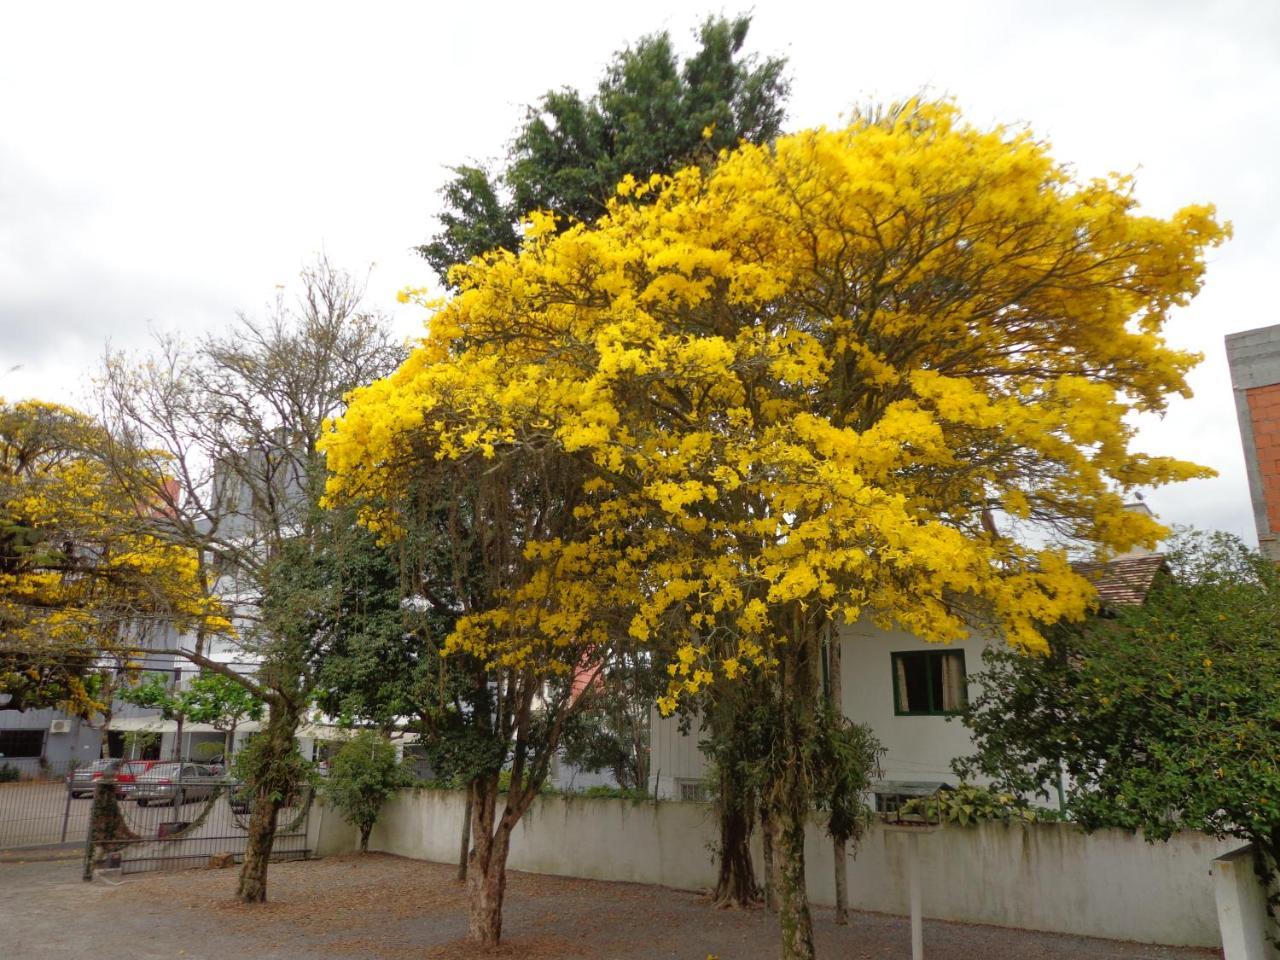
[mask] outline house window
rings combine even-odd
[[[897,652],[892,654],[895,714],[900,716],[952,714],[964,708],[967,702],[964,652],[958,650]]]
[[[708,802],[709,796],[706,783],[700,780],[677,780],[679,800],[686,802]]]
[[[0,757],[9,758],[38,758],[43,754],[44,736],[45,731],[41,729],[14,729],[12,730],[0,730]]]

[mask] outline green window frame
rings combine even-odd
[[[952,716],[961,712],[967,703],[967,677],[963,650],[948,650],[900,651],[891,653],[891,678],[895,716]]]

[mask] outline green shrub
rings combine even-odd
[[[640,801],[653,799],[646,789],[624,788],[616,786],[596,785],[568,795],[575,795],[590,798],[622,799]]]
[[[394,746],[377,731],[365,730],[357,734],[337,751],[331,762],[329,775],[324,785],[324,792],[346,819],[360,830],[362,851],[367,850],[369,835],[385,800],[394,792],[409,783],[400,767]]]
[[[934,796],[917,798],[904,804],[900,812],[905,815],[920,816],[930,821],[968,825],[995,821],[1010,822],[1014,821],[1031,822],[1050,818],[1037,808],[1033,807],[1023,798],[1010,793],[998,792],[985,787],[962,783],[957,788],[945,788]]]
[[[0,783],[7,783],[19,781],[20,775],[18,769],[9,763],[0,765]]]

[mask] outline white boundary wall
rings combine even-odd
[[[1165,843],[1148,844],[1139,836],[1112,830],[1088,834],[1068,824],[987,824],[976,827],[948,827],[917,838],[921,857],[924,915],[934,918],[1173,945],[1220,947],[1211,862],[1237,845],[1188,831]],[[509,867],[523,871],[606,880],[639,882],[693,890],[711,887],[716,879],[709,845],[716,834],[709,805],[549,796],[537,800],[514,834]],[[370,849],[420,859],[445,862],[456,861],[464,803],[461,793],[406,790],[388,802],[371,836]],[[876,828],[849,864],[849,901],[855,909],[901,914],[907,913],[907,835]],[[832,844],[816,821],[810,826],[806,853],[809,896],[816,905],[834,903]],[[312,849],[322,856],[355,850],[357,835],[331,808],[320,807],[311,814]]]

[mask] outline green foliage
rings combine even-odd
[[[158,732],[150,731],[129,731],[124,734],[123,740],[126,751],[131,755],[142,755],[152,749],[158,750],[162,740],[161,736]]]
[[[1048,793],[1063,771],[1069,776],[1068,813],[1086,827],[1141,828],[1148,839],[1165,839],[1178,829],[1198,829],[1215,836],[1235,836],[1253,842],[1263,860],[1262,871],[1273,875],[1280,852],[1280,600],[1280,577],[1274,565],[1231,535],[1185,532],[1173,539],[1167,558],[1171,575],[1158,579],[1145,604],[1054,633],[1046,658],[992,651],[964,720],[973,733],[978,752],[957,765],[959,775],[985,774],[1007,791]]]
[[[1018,795],[963,783],[955,788],[943,789],[933,796],[916,798],[904,804],[900,812],[905,815],[922,817],[930,822],[954,823],[962,826],[994,821],[1005,822],[1019,821],[1032,822],[1048,818]]]
[[[396,790],[408,784],[401,770],[394,746],[377,731],[365,730],[355,735],[341,747],[332,759],[329,775],[324,784],[324,793],[342,813],[345,818],[361,831],[361,849],[367,849],[368,836],[386,799]]]
[[[622,789],[646,792],[649,778],[650,730],[650,713],[654,700],[662,690],[662,679],[652,668],[652,657],[623,654],[601,670],[588,708],[571,716],[566,722],[562,736],[562,758],[565,763],[590,772],[609,771]]]
[[[872,823],[874,815],[865,802],[873,781],[879,777],[879,762],[886,750],[868,725],[856,723],[830,707],[825,707],[820,713],[816,730],[808,745],[807,759],[814,773],[814,797],[817,807],[828,813],[828,831],[835,840],[857,843]]]
[[[191,759],[197,762],[208,762],[223,758],[224,747],[222,743],[205,741],[195,744],[191,750]]]
[[[316,776],[314,766],[303,758],[298,748],[296,739],[291,739],[287,748],[280,750],[273,749],[271,739],[266,733],[251,735],[235,755],[231,765],[233,779],[244,782],[246,791],[252,793],[265,786],[267,794],[281,803],[287,803],[293,799],[301,787],[314,783]]]
[[[622,799],[634,801],[645,801],[653,799],[646,789],[628,788],[603,785],[596,785],[567,795],[595,799]]]
[[[178,697],[180,711],[189,722],[207,724],[224,731],[233,728],[242,722],[262,720],[265,709],[263,701],[241,683],[218,673],[206,672],[194,677]]]
[[[117,694],[118,700],[147,709],[157,709],[165,720],[174,719],[180,711],[177,697],[171,686],[171,682],[166,675],[154,673],[146,673],[139,678],[136,684],[123,687]]]
[[[505,167],[493,173],[477,166],[458,166],[442,193],[447,211],[440,217],[441,231],[418,249],[444,281],[449,267],[495,248],[514,250],[519,245],[518,222],[534,210],[550,210],[570,220],[591,221],[601,214],[617,183],[628,173],[640,179],[715,155],[719,149],[771,141],[781,130],[789,88],[783,58],[759,60],[743,53],[751,17],[709,17],[697,31],[698,50],[681,63],[666,32],[646,36],[614,57],[593,97],[569,88],[549,91],[528,111],[523,125],[516,131]]]
[[[11,764],[5,762],[0,768],[0,783],[7,783],[19,781],[20,775],[19,770]]]

